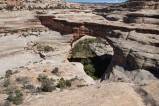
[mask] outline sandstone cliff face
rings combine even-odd
[[[76,40],[85,35],[89,35],[97,37],[101,37],[107,40],[109,44],[113,47],[114,51],[114,55],[111,63],[106,73],[106,77],[109,77],[110,72],[115,69],[112,68],[116,66],[116,65],[121,67],[125,70],[133,71],[134,70],[139,69],[143,69],[148,70],[153,73],[153,74],[158,76],[159,64],[159,50],[158,46],[159,36],[158,38],[159,32],[158,27],[159,27],[157,23],[158,22],[159,18],[155,17],[159,13],[155,12],[159,10],[154,10],[150,12],[155,14],[151,14],[150,19],[154,19],[158,21],[157,22],[145,21],[144,22],[146,23],[142,24],[132,21],[131,24],[124,20],[126,16],[129,20],[130,19],[129,14],[140,14],[139,17],[142,16],[146,19],[146,14],[149,14],[144,11],[133,12],[135,13],[129,12],[121,17],[123,17],[122,20],[113,21],[109,20],[105,20],[104,18],[94,15],[86,14],[82,14],[81,12],[81,16],[80,15],[78,11],[76,15],[76,13],[75,12],[73,16],[72,13],[66,15],[62,13],[57,15],[49,16],[40,16],[39,18],[43,24],[51,29],[56,30],[62,33],[74,33],[74,40]],[[82,16],[82,17],[86,17],[88,18],[79,19],[81,18],[78,18]]]
[[[13,75],[10,75],[11,81],[10,87],[13,86],[17,87],[23,91],[25,98],[23,106],[42,106],[47,104],[48,106],[57,105],[61,106],[66,105],[80,106],[87,105],[96,106],[100,104],[104,106],[143,106],[147,105],[154,106],[158,106],[159,102],[158,88],[159,68],[159,11],[155,5],[151,6],[148,4],[144,4],[134,12],[130,12],[128,8],[122,8],[120,7],[112,10],[110,6],[110,11],[102,13],[102,16],[96,15],[90,11],[72,10],[73,9],[65,10],[66,9],[50,11],[48,10],[38,11],[38,9],[46,9],[60,7],[62,2],[57,0],[43,0],[39,1],[35,0],[8,0],[6,1],[1,1],[0,5],[2,9],[28,9],[21,11],[0,11],[0,76],[4,76],[5,72],[9,70],[13,71]],[[103,38],[103,39],[107,40],[107,44],[113,48],[113,58],[108,68],[103,75],[102,79],[108,79],[112,81],[119,81],[115,83],[104,82],[100,84],[96,84],[94,80],[85,73],[81,63],[70,63],[67,59],[73,43],[85,35]],[[69,80],[75,79],[73,81],[71,90],[65,90],[62,92],[58,92],[58,89],[50,94],[45,95],[41,94],[37,95],[32,95],[32,90],[37,93],[36,91],[39,86],[40,88],[40,83],[37,78],[42,74],[57,81],[61,78]],[[7,95],[1,93],[5,91],[4,84],[5,78],[0,79],[0,81],[0,105],[3,105],[7,97]],[[72,90],[72,88],[80,87],[86,85],[90,85],[95,83],[95,85],[85,87]],[[31,90],[24,88],[27,84],[32,86]],[[129,1],[128,6],[133,7],[133,1]],[[28,10],[36,9],[35,11],[28,11]],[[120,81],[125,82],[130,82],[128,83],[121,83]],[[159,1],[153,1],[153,3],[157,3]],[[139,4],[139,0],[137,5],[141,5]],[[143,3],[149,3],[147,1]],[[147,10],[151,8],[153,10]],[[125,100],[126,97],[128,101]],[[102,48],[104,48],[103,44]],[[92,49],[94,49],[93,45]]]
[[[147,9],[159,9],[159,1],[157,0],[129,0],[126,5],[128,6],[128,8],[140,9],[144,9],[142,8]]]
[[[94,83],[93,79],[87,76],[83,69],[82,64],[74,63],[70,63],[67,59],[71,47],[69,42],[72,37],[72,35],[63,36],[59,33],[54,31],[52,31],[40,24],[42,23],[36,17],[36,12],[34,11],[30,11],[24,10],[22,11],[0,11],[1,14],[0,19],[0,51],[0,76],[4,76],[7,70],[18,71],[20,72],[14,76],[13,74],[13,78],[15,79],[18,77],[29,77],[29,78],[34,80],[34,78],[36,79],[38,74],[41,73],[41,74],[45,74],[45,72],[42,72],[47,70],[49,76],[54,77],[55,79],[63,77],[63,78],[70,79],[78,77],[79,74],[80,78],[86,85]],[[51,73],[54,68],[58,68],[60,73],[58,76],[56,75],[51,74]],[[31,68],[30,74],[26,74]],[[87,80],[83,80],[83,78],[86,79]]]

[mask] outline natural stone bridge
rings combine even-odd
[[[144,23],[146,24],[129,24],[124,22],[114,21],[109,21],[104,19],[103,17],[92,14],[86,13],[84,14],[79,11],[72,11],[71,13],[67,12],[67,15],[64,13],[55,14],[38,16],[42,24],[53,30],[57,31],[63,34],[73,34],[74,36],[73,42],[85,35],[95,36],[96,37],[100,37],[106,39],[108,42],[112,47],[114,51],[114,55],[112,59],[111,63],[106,72],[106,74],[105,78],[108,78],[110,73],[114,70],[115,66],[119,66],[126,70],[133,71],[131,70],[142,69],[147,70],[151,72],[157,76],[159,76],[159,26],[154,24]]]

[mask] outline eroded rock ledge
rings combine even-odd
[[[159,37],[159,31],[158,27],[159,27],[157,24],[149,23],[140,24],[136,23],[128,23],[124,22],[124,18],[122,20],[118,21],[111,21],[107,20],[100,16],[95,15],[91,13],[85,13],[80,11],[74,10],[67,12],[67,15],[66,12],[59,11],[58,10],[56,14],[46,14],[38,16],[43,25],[44,25],[53,30],[59,31],[60,32],[64,34],[74,34],[74,38],[73,41],[74,41],[85,35],[89,35],[97,37],[101,37],[107,40],[114,50],[114,55],[111,63],[109,68],[108,68],[106,73],[110,73],[113,70],[114,66],[119,66],[125,69],[126,70],[131,70],[142,69],[151,71],[153,73],[158,76],[159,72],[158,73],[159,67],[159,41],[158,43]],[[145,14],[144,9],[143,11],[136,12],[133,14]],[[110,74],[106,74],[107,78]],[[159,19],[155,18],[158,22]],[[125,17],[126,17],[124,13],[123,17]],[[151,10],[154,11],[156,10]]]

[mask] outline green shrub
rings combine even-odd
[[[10,84],[10,78],[5,78],[4,81],[3,85],[4,87],[8,87]]]
[[[16,78],[17,79],[15,80],[21,84],[25,85],[25,84],[29,83],[29,78],[27,77],[20,77]]]
[[[40,74],[37,79],[38,79],[38,81],[42,82],[43,81],[49,78],[45,75],[41,74]]]
[[[71,87],[71,81],[69,80],[64,80],[64,78],[61,78],[58,83],[57,86],[58,88],[62,89],[66,88]]]
[[[45,92],[51,92],[56,89],[56,88],[52,80],[48,79],[44,81],[43,81],[41,85],[41,90]]]
[[[96,70],[94,64],[93,60],[90,59],[92,58],[87,58],[85,59],[81,59],[81,63],[84,65],[84,69],[87,75],[89,75],[91,77],[96,80],[97,78],[98,80],[98,75],[95,73],[99,70]]]
[[[51,47],[47,45],[45,46],[44,47],[44,51],[47,52],[55,50]]]
[[[7,5],[6,8],[8,10],[13,10],[14,9],[14,5]]]
[[[5,78],[0,76],[0,80],[4,79]]]
[[[48,76],[43,75],[39,75],[39,77],[37,78],[41,83],[41,85],[40,90],[44,92],[51,92],[56,89],[56,87],[54,83],[54,80],[47,77]]]
[[[12,104],[18,105],[22,103],[23,101],[23,93],[19,90],[17,90],[13,91],[15,90],[8,92],[8,98],[7,99],[8,101],[14,103]]]
[[[85,66],[84,64],[84,69],[87,74],[88,75],[94,79],[97,79],[97,76],[95,74],[96,71],[93,65],[91,64],[86,64]]]
[[[10,77],[13,73],[13,71],[11,70],[7,70],[5,76],[6,78]]]
[[[38,51],[42,51],[47,52],[54,51],[54,48],[48,45],[37,44],[37,49]]]
[[[97,40],[95,39],[86,39],[82,41],[81,41],[76,44],[72,50],[71,54],[71,58],[84,58],[93,57],[97,55],[91,50],[89,45],[92,43],[93,43]]]
[[[59,68],[57,67],[55,67],[52,71],[53,74],[58,74]]]

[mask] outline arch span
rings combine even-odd
[[[124,23],[107,23],[87,22],[81,22],[69,21],[60,19],[50,16],[39,16],[39,18],[42,24],[47,27],[51,29],[59,32],[63,34],[73,34],[74,36],[72,42],[73,42],[85,35],[95,36],[96,37],[100,37],[106,39],[110,45],[111,45],[114,50],[114,55],[112,59],[111,63],[109,67],[106,71],[104,77],[103,75],[103,79],[107,79],[115,66],[119,66],[126,70],[133,71],[131,70],[142,69],[158,72],[159,68],[159,51],[158,46],[158,42],[156,41],[153,41],[155,43],[151,43],[153,39],[150,37],[154,37],[157,40],[158,38],[159,33],[159,29],[155,28],[139,26],[132,26],[128,24]]]

